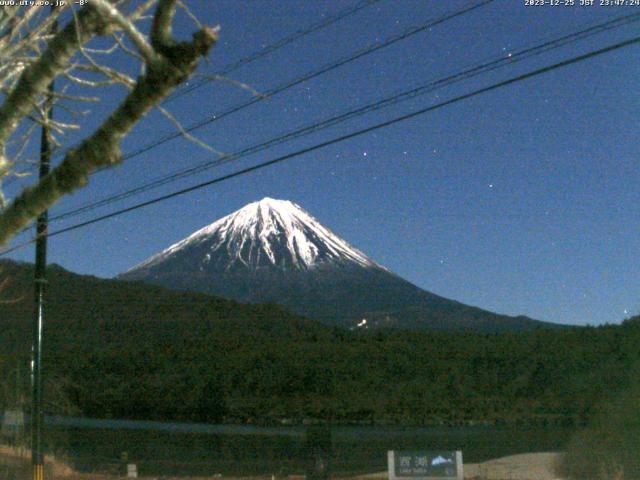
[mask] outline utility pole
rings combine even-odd
[[[47,246],[48,211],[46,210],[38,216],[36,226],[35,267],[34,277],[35,289],[35,306],[32,347],[32,393],[31,426],[32,474],[33,480],[44,480],[44,457],[42,437],[43,431],[43,416],[42,357],[42,351],[46,282]],[[51,148],[50,127],[48,121],[52,118],[54,82],[49,83],[47,94],[44,103],[41,136],[39,178],[45,177],[50,172]],[[55,34],[57,30],[57,21],[51,25],[51,33]],[[55,16],[55,7],[51,6],[51,14]]]

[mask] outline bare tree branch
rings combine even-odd
[[[171,121],[181,134],[183,137],[202,148],[206,150],[216,154],[221,157],[225,155],[224,153],[214,148],[208,144],[187,131],[177,118],[169,111],[158,104],[157,109],[170,121]]]
[[[4,296],[0,297],[0,304],[18,303],[24,299],[24,294],[23,296],[12,298],[4,298]],[[12,281],[12,277],[4,277],[0,282],[0,293],[9,287]]]
[[[145,61],[150,64],[159,60],[157,55],[153,48],[147,41],[144,35],[136,28],[134,23],[121,14],[118,9],[106,0],[93,0],[92,5],[112,22],[118,25],[127,35],[138,50]]]
[[[39,96],[43,94],[56,76],[64,71],[66,65],[80,45],[99,33],[106,33],[109,27],[97,11],[91,8],[84,7],[78,16],[76,21],[72,22],[52,39],[47,49],[35,62],[24,69],[17,84],[0,107],[0,173],[8,167],[9,162],[5,156],[5,145],[9,137],[16,129],[20,121],[31,112],[38,100]]]
[[[160,0],[153,21],[151,33],[151,43],[156,50],[162,52],[166,47],[170,47],[173,45],[172,30],[172,22],[176,10],[177,0]]]
[[[217,29],[205,27],[194,34],[191,42],[177,42],[172,38],[171,25],[178,0],[160,0],[153,19],[149,43],[136,37],[140,32],[117,10],[105,15],[108,6],[106,0],[94,0],[95,8],[83,8],[77,16],[78,20],[69,25],[52,39],[46,51],[23,72],[16,86],[0,109],[0,147],[4,145],[21,120],[37,105],[37,100],[52,79],[66,72],[73,53],[82,50],[83,45],[94,35],[113,34],[116,29],[124,32],[140,52],[144,60],[145,72],[131,86],[131,90],[122,102],[102,124],[77,147],[69,150],[58,167],[33,186],[25,189],[0,215],[0,245],[4,244],[16,233],[28,225],[31,220],[56,202],[60,197],[85,185],[91,172],[106,167],[118,164],[122,161],[120,142],[142,118],[194,72],[201,57],[205,57],[217,39]],[[109,76],[114,73],[99,68],[102,74]]]

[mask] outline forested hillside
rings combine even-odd
[[[551,422],[572,423],[585,421],[602,401],[626,384],[628,374],[639,355],[640,327],[633,321],[621,326],[491,334],[463,333],[415,333],[396,331],[351,332],[299,318],[274,305],[248,306],[199,294],[179,293],[139,284],[79,276],[52,266],[45,336],[45,368],[50,411],[102,417],[220,422],[273,423],[314,419],[345,423],[368,422],[418,425],[445,422]],[[4,403],[14,401],[16,361],[26,367],[29,349],[29,320],[32,310],[30,288],[30,266],[2,262],[2,275],[12,281],[2,292],[0,345]]]

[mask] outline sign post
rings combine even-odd
[[[15,409],[6,409],[4,412],[0,434],[1,438],[6,441],[8,440],[12,446],[18,445],[21,432],[23,431],[25,423],[25,415],[23,410]]]
[[[388,466],[389,480],[463,480],[463,464],[461,451],[388,451]]]

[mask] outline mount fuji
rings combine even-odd
[[[356,329],[387,327],[418,330],[520,331],[555,325],[522,317],[510,317],[493,313],[444,298],[421,289],[388,270],[326,228],[298,205],[289,201],[264,198],[214,222],[120,275],[119,279],[145,282],[175,289],[198,291],[251,303],[271,302],[283,305],[298,313],[325,323]]]

